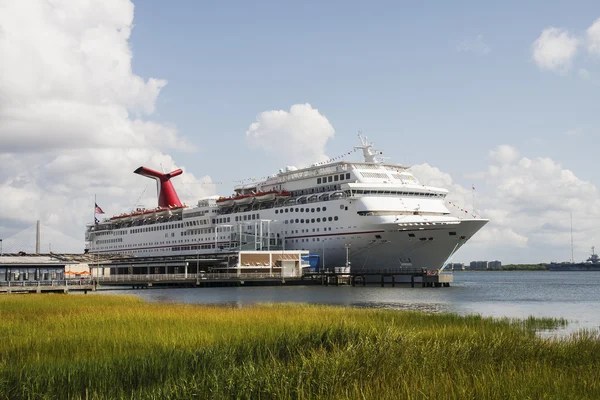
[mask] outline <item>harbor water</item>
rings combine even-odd
[[[449,288],[425,288],[403,285],[395,287],[380,287],[376,285],[363,287],[339,286],[232,287],[218,288],[176,288],[140,290],[102,290],[106,294],[133,294],[150,301],[207,304],[217,304],[241,307],[261,303],[307,303],[405,310],[419,310],[436,313],[447,312],[462,314],[479,314],[484,316],[526,318],[530,316],[564,318],[570,322],[567,327],[554,333],[565,334],[582,329],[600,331],[600,272],[500,272],[458,272],[454,274],[454,283]]]

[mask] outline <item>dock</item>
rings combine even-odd
[[[321,271],[305,273],[304,277],[319,280],[324,286],[345,284],[366,286],[368,284],[376,284],[382,287],[388,286],[405,285],[410,284],[411,287],[419,286],[424,287],[449,287],[453,280],[453,274],[449,272],[430,271],[422,269],[373,269],[375,270],[357,271]]]
[[[0,281],[0,293],[8,294],[17,293],[58,293],[81,292],[85,294],[89,291],[96,291],[96,286],[94,282],[90,280],[80,281],[82,280],[66,280],[38,281]]]
[[[299,276],[283,276],[273,273],[235,273],[219,272],[188,274],[127,274],[92,277],[95,287],[128,287],[134,289],[145,289],[163,287],[188,287],[192,288],[203,287],[259,286],[321,285],[326,286],[338,286],[342,285],[361,286],[383,286],[437,287],[448,287],[453,280],[453,273],[432,273],[420,270],[404,271],[392,270],[372,270],[374,271],[348,272],[322,271],[314,272],[307,272]]]

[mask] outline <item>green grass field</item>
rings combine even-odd
[[[0,397],[8,399],[141,398],[244,398],[253,399],[318,398],[395,399],[404,398],[549,399],[600,398],[600,339],[594,334],[582,332],[564,340],[544,339],[535,334],[535,329],[549,329],[566,323],[562,320],[541,319],[515,320],[494,320],[477,316],[437,315],[423,313],[299,305],[268,305],[240,308],[148,303],[134,297],[90,295],[9,295],[0,297]]]

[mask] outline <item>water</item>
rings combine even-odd
[[[134,294],[150,301],[207,304],[222,304],[240,306],[263,303],[295,302],[406,310],[422,310],[428,312],[451,312],[459,314],[480,314],[484,316],[525,318],[529,316],[563,318],[569,320],[569,325],[553,334],[567,334],[583,328],[600,332],[600,272],[460,272],[454,274],[454,282],[450,288],[423,288],[404,285],[394,288],[387,286],[383,288],[374,285],[365,287],[338,286],[244,287],[176,289],[126,290],[103,291],[103,293]]]

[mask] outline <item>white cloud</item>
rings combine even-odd
[[[593,55],[600,56],[600,17],[586,30],[587,36],[587,48],[589,53]]]
[[[532,46],[532,57],[539,68],[553,71],[559,73],[566,73],[571,67],[572,61],[576,55],[580,40],[572,35],[567,30],[551,27],[542,31],[541,35],[535,41]]]
[[[309,104],[296,104],[291,107],[289,112],[284,110],[273,110],[263,112],[257,116],[257,120],[250,125],[246,133],[249,144],[254,147],[260,147],[281,161],[289,164],[306,165],[316,162],[326,160],[325,149],[326,142],[335,135],[334,129],[325,116],[321,114]]]
[[[499,259],[508,262],[541,262],[555,260],[567,260],[570,256],[570,215],[573,214],[573,226],[576,260],[580,261],[587,257],[589,250],[600,231],[596,221],[600,220],[600,192],[594,184],[581,179],[552,159],[542,157],[532,158],[520,157],[517,150],[510,146],[500,146],[490,152],[490,164],[487,170],[477,174],[480,180],[475,182],[477,189],[475,196],[477,215],[491,220],[456,256],[454,260],[467,261],[478,259]],[[470,211],[473,206],[473,193],[453,180],[451,176],[430,165],[424,164],[412,167],[413,172],[424,184],[446,188],[450,191],[449,200]]]
[[[38,219],[72,237],[83,238],[84,223],[91,221],[94,193],[107,213],[119,213],[133,206],[143,190],[148,187],[142,200],[148,207],[156,204],[154,183],[131,172],[143,163],[155,168],[173,169],[177,167],[173,159],[162,152],[170,148],[189,149],[189,144],[179,135],[174,127],[162,125],[147,119],[154,111],[157,97],[167,81],[152,78],[145,80],[132,72],[132,54],[128,43],[133,23],[133,4],[128,0],[51,1],[21,0],[0,3],[0,137],[0,230],[5,237]],[[173,180],[183,199],[189,202],[206,193],[205,186],[199,185],[192,174],[186,174]],[[55,250],[81,251],[83,244],[79,248]]]
[[[476,37],[471,39],[465,40],[461,42],[457,45],[457,50],[460,52],[472,52],[481,54],[485,55],[491,52],[491,48],[489,46],[484,40],[482,35],[477,35]]]
[[[499,145],[494,149],[489,152],[489,157],[491,161],[495,164],[499,164],[501,165],[505,164],[509,164],[517,160],[519,156],[518,150],[511,146],[507,145]]]

